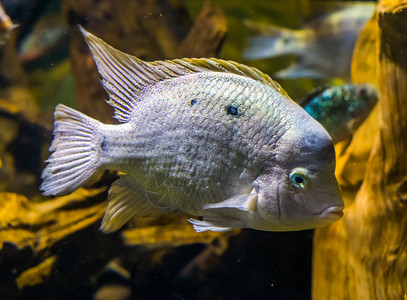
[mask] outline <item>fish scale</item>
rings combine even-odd
[[[85,184],[89,178],[106,169],[117,170],[126,173],[113,183],[109,190],[107,208],[101,227],[106,233],[117,230],[133,217],[155,216],[181,211],[194,216],[201,216],[203,220],[189,220],[198,232],[207,230],[222,231],[234,228],[248,228],[277,231],[306,229],[329,224],[342,216],[343,202],[334,174],[335,154],[331,139],[326,130],[293,101],[276,82],[258,70],[234,62],[217,59],[178,59],[171,61],[146,62],[115,49],[96,37],[81,29],[91,51],[110,97],[108,103],[115,108],[115,117],[123,124],[111,125],[102,123],[63,105],[56,106],[54,139],[51,149],[52,153],[42,174],[43,182],[41,187],[45,195],[64,195]]]

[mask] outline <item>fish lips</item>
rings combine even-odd
[[[323,219],[336,220],[338,220],[343,217],[343,212],[344,206],[340,205],[335,205],[326,208],[321,212],[319,213],[319,217]]]

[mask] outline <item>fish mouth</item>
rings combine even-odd
[[[322,211],[319,215],[320,218],[335,220],[342,218],[344,206],[330,206]]]

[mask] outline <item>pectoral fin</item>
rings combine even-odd
[[[114,182],[109,190],[108,199],[108,203],[106,211],[102,221],[101,228],[102,232],[113,232],[119,229],[133,217],[146,217],[157,216],[170,213],[175,210],[170,207],[161,207],[154,204],[151,201],[148,197],[146,192],[141,189],[136,182],[136,181],[129,176],[123,176]]]
[[[221,202],[208,204],[204,205],[203,208],[205,210],[213,209],[232,208],[248,212],[252,212],[256,210],[257,206],[257,192],[253,189],[251,193],[246,195],[241,195],[230,198],[225,200]]]

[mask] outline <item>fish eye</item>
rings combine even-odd
[[[290,182],[293,186],[298,187],[304,188],[307,184],[309,180],[309,179],[306,173],[306,170],[301,168],[296,168],[290,173],[289,178]]]

